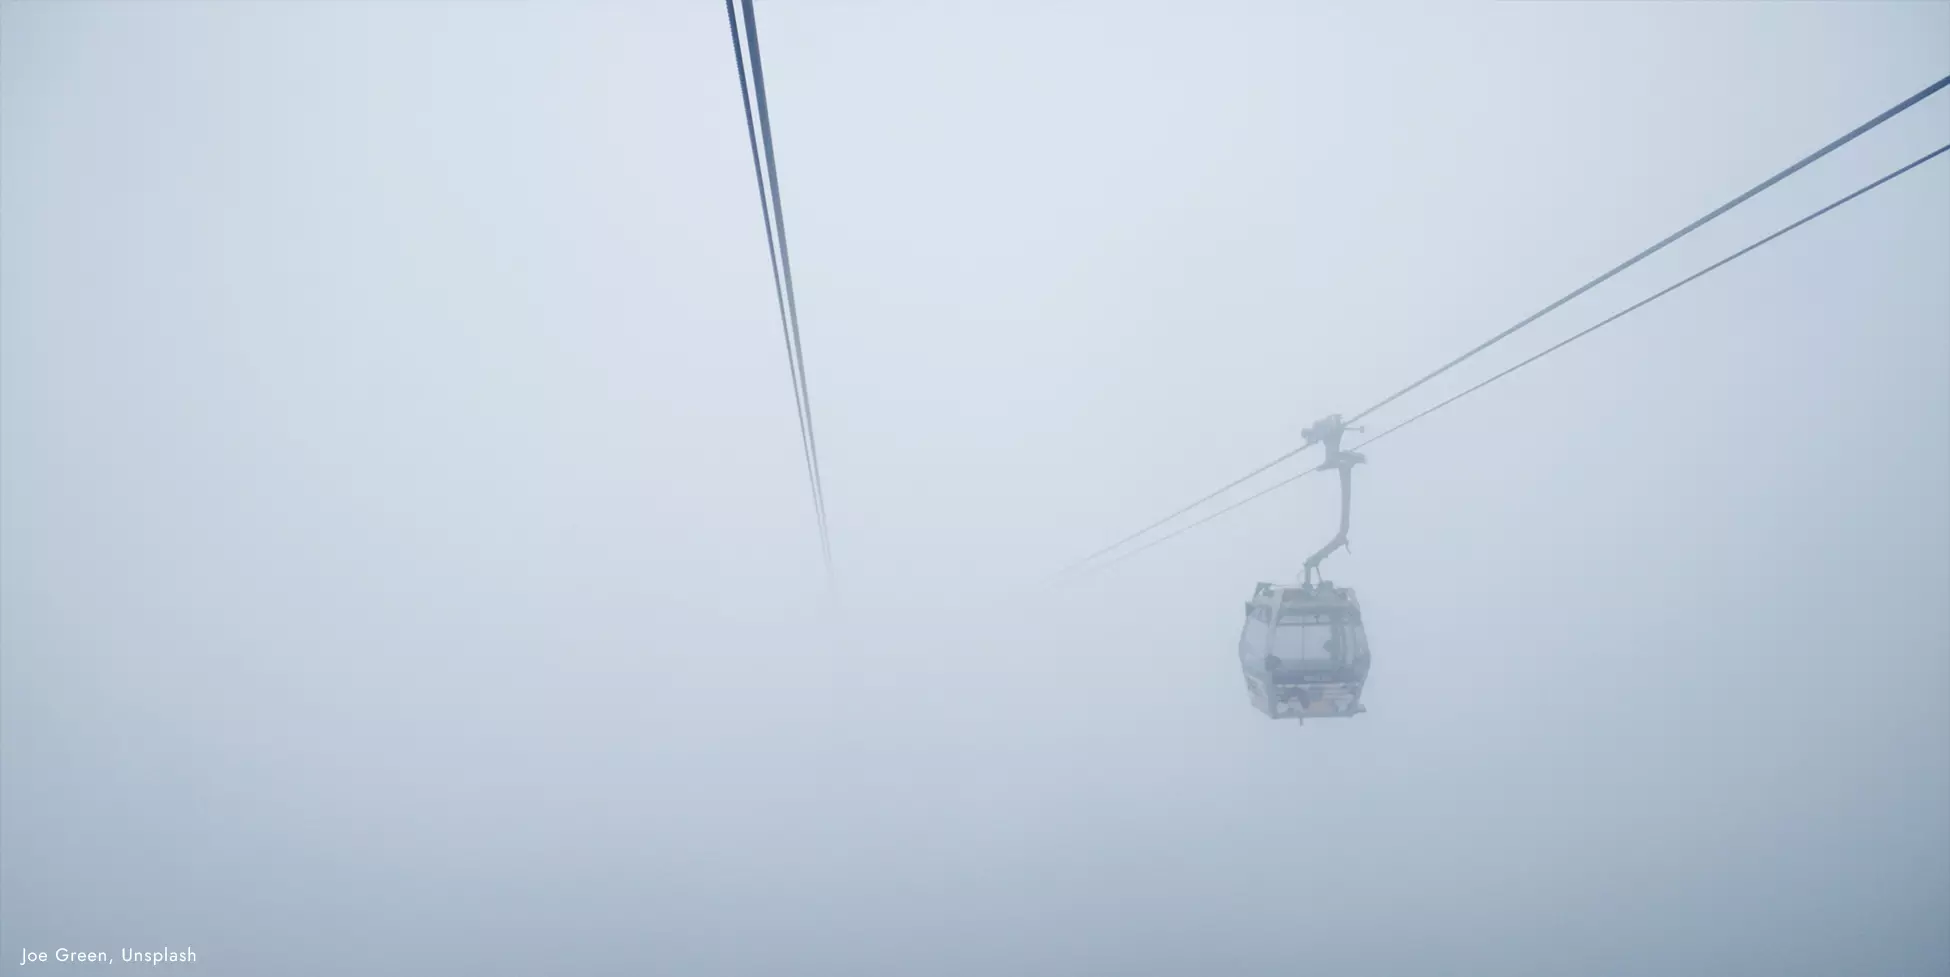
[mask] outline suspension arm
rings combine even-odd
[[[1364,456],[1355,452],[1343,451],[1340,446],[1343,434],[1349,430],[1359,430],[1346,427],[1339,415],[1331,415],[1310,426],[1304,433],[1309,444],[1319,442],[1325,445],[1325,460],[1318,470],[1337,469],[1339,473],[1341,506],[1338,532],[1330,541],[1306,561],[1303,579],[1309,581],[1313,580],[1319,564],[1335,551],[1348,546],[1351,509],[1351,467],[1365,461]]]
[[[1337,550],[1348,545],[1351,509],[1351,463],[1342,463],[1338,466],[1340,485],[1340,515],[1338,532],[1326,545],[1309,557],[1305,564],[1306,571],[1312,573],[1323,560]]]

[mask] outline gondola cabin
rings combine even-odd
[[[1246,620],[1238,648],[1251,703],[1270,718],[1283,719],[1349,717],[1366,711],[1359,701],[1371,659],[1355,592],[1323,582],[1286,585],[1258,583],[1252,599],[1245,604]]]

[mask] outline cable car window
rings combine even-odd
[[[1269,628],[1263,620],[1256,616],[1247,620],[1243,637],[1242,650],[1254,658],[1264,657],[1267,649]]]
[[[1328,645],[1334,636],[1334,627],[1323,616],[1309,615],[1301,620],[1283,620],[1278,629],[1276,651],[1282,658],[1303,661],[1327,661],[1335,658]]]

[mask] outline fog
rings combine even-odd
[[[1147,975],[1414,974],[1904,977],[1950,972],[1950,169],[1942,158],[1374,446],[1355,475],[1353,546],[1325,568],[1360,593],[1375,659],[1362,717],[1295,726],[1249,708],[1234,649],[1254,582],[1288,580],[1334,529],[1335,482],[1313,477],[1101,572],[1050,584],[1053,571],[1294,447],[1308,422],[1365,407],[1950,71],[1950,4],[1331,4],[761,2],[759,19],[832,536],[836,600],[824,581],[723,8],[711,4],[43,3],[0,3],[0,966],[22,951],[195,949],[189,974]],[[1941,93],[1373,417],[1372,434],[1950,140],[1950,93]]]

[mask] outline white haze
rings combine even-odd
[[[1295,728],[1250,711],[1233,650],[1253,582],[1288,579],[1332,529],[1334,484],[1312,478],[1080,583],[1041,588],[1050,571],[1285,451],[1317,416],[1358,410],[1950,71],[1950,4],[1340,4],[762,2],[759,13],[842,603],[827,607],[725,19],[713,4],[13,3],[0,12],[0,966],[21,950],[195,947],[194,974],[1419,975],[1905,977],[1950,972],[1950,169],[1944,158],[1384,441],[1357,473],[1352,550],[1327,566],[1362,595],[1376,658],[1364,717]],[[1374,417],[1390,425],[1950,139],[1950,94],[1943,93]]]

